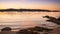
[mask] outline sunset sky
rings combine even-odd
[[[59,8],[60,4],[59,5],[60,1],[60,0],[0,0],[0,9],[3,9],[14,8],[16,9],[23,8],[29,9],[27,8],[32,9],[43,9],[56,10],[60,10],[60,6]]]

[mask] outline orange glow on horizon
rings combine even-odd
[[[22,8],[31,9],[42,9],[53,10],[60,10],[60,8],[58,6],[52,5],[42,5],[30,4],[1,4],[0,7],[0,9],[7,9],[11,8],[18,9]]]

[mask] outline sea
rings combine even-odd
[[[37,26],[49,28],[53,28],[57,27],[57,24],[51,22],[45,21],[49,19],[47,18],[43,18],[43,16],[49,16],[57,18],[60,17],[60,12],[42,12],[34,11],[36,12],[30,11],[32,12],[28,11],[19,12],[17,11],[3,11],[5,12],[0,12],[0,30],[6,27],[8,27],[12,28],[12,31],[16,31],[21,29],[33,27]],[[43,25],[44,24],[46,25]]]

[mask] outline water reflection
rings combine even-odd
[[[9,25],[11,28],[12,26],[16,28],[15,26],[18,25],[17,27],[21,26],[21,27],[25,27],[25,25],[28,25],[26,27],[31,27],[32,26],[32,27],[38,25],[41,26],[41,24],[47,24],[48,26],[56,26],[56,24],[48,22],[45,21],[46,19],[43,18],[42,16],[49,15],[50,16],[56,17],[57,18],[60,17],[60,14],[59,14],[60,12],[14,12],[12,11],[12,12],[0,12],[0,28],[2,28],[1,26],[5,27],[6,26]],[[5,26],[2,25],[5,25]],[[14,26],[13,25],[14,25]],[[21,25],[22,25],[22,26]]]

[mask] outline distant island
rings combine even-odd
[[[60,12],[60,11],[56,10],[49,10],[37,9],[14,9],[10,8],[12,9],[0,9],[0,12],[4,12],[7,11],[5,12],[15,11],[22,12],[27,11],[30,12],[28,11],[32,12],[36,12],[34,11],[41,12]]]

